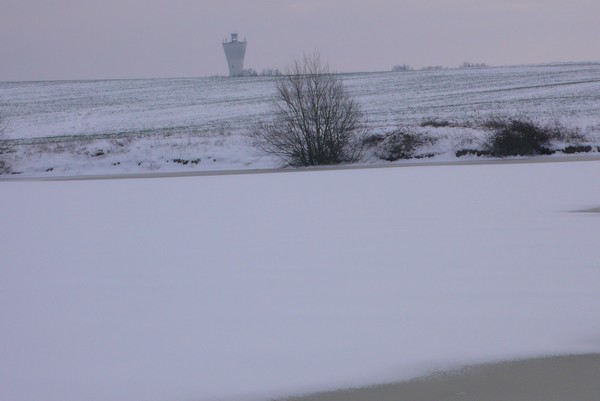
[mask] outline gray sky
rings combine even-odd
[[[18,80],[177,77],[227,75],[227,66],[221,45],[222,40],[235,30],[248,41],[245,66],[259,71],[267,67],[283,69],[289,62],[307,52],[318,50],[333,69],[340,72],[389,70],[394,64],[408,64],[416,68],[431,65],[456,66],[466,61],[499,65],[570,61],[600,61],[600,0],[253,0],[0,0],[0,81]]]

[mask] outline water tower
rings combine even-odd
[[[230,41],[224,40],[223,45],[229,69],[229,75],[233,77],[234,76],[239,76],[242,74],[245,55],[247,42],[246,40],[242,41],[238,41],[238,33],[232,33]]]

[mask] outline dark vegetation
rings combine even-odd
[[[550,124],[539,123],[527,117],[518,116],[514,117],[503,117],[495,116],[487,119],[482,124],[483,128],[489,131],[481,149],[461,149],[456,152],[457,157],[469,155],[501,157],[547,155],[559,152],[570,154],[574,153],[589,152],[593,150],[591,145],[582,145],[581,142],[585,142],[585,137],[576,129],[567,127],[557,122]],[[563,148],[554,144],[570,144]]]
[[[360,160],[363,153],[363,143],[361,139],[365,131],[362,113],[357,102],[347,91],[342,81],[329,71],[328,67],[322,63],[319,54],[315,53],[293,63],[276,85],[276,99],[273,106],[273,121],[258,123],[252,134],[253,144],[265,154],[275,156],[286,166],[305,166],[350,163]]]
[[[190,160],[178,158],[174,159],[173,158],[173,162],[184,165],[191,164],[198,164],[202,161],[201,160],[200,158]]]
[[[395,72],[403,72],[412,71],[413,69],[411,66],[404,64],[400,65],[397,65],[393,66],[392,71]]]
[[[550,145],[552,138],[552,133],[545,127],[539,125],[529,120],[521,119],[512,119],[497,124],[486,140],[485,149],[492,155],[498,157],[513,156],[536,155],[546,155],[551,154]]]
[[[255,70],[251,68],[247,68],[242,70],[242,72],[237,76],[240,77],[248,77],[269,76],[280,76],[283,74],[277,69],[267,68],[262,70],[260,74]]]
[[[583,153],[591,152],[593,150],[592,146],[588,145],[576,145],[574,146],[568,146],[563,149],[562,148],[562,152],[566,154]],[[598,151],[600,151],[600,147],[598,147]]]
[[[431,66],[426,66],[421,68],[421,70],[426,71],[435,71],[442,70],[446,69],[446,67],[438,65],[435,65]]]
[[[488,132],[483,141],[475,143],[476,147],[459,149],[455,152],[456,157],[471,156],[499,157],[547,155],[559,152],[566,154],[600,151],[600,147],[592,146],[586,142],[585,136],[577,129],[571,128],[557,122],[551,123],[540,123],[528,117],[522,116],[491,116],[480,122],[469,122],[459,123],[437,118],[426,118],[419,124],[419,128],[439,128],[450,127],[483,129]],[[436,156],[422,149],[434,144],[437,140],[436,135],[426,130],[403,128],[388,133],[368,135],[363,141],[365,148],[370,149],[374,155],[380,159],[391,161],[406,159],[416,159]]]
[[[465,69],[484,68],[488,68],[489,66],[485,63],[479,63],[465,62],[458,68]]]
[[[389,161],[394,161],[402,159],[424,158],[434,156],[434,154],[422,154],[418,152],[419,148],[428,143],[430,144],[434,142],[434,138],[429,137],[424,134],[416,133],[401,129],[385,134],[371,135],[365,138],[364,143],[365,146],[375,148],[375,154],[378,158]]]

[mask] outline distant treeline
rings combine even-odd
[[[270,68],[264,69],[259,73],[255,70],[251,68],[247,68],[249,69],[243,69],[242,73],[237,76],[246,77],[268,76],[279,76],[283,75],[281,71],[278,69],[274,69]]]
[[[477,63],[465,62],[457,68],[463,69],[486,68],[490,67],[485,63]],[[414,68],[406,64],[402,64],[400,65],[396,65],[392,67],[392,72],[402,72],[413,71]],[[419,69],[425,71],[431,71],[448,69],[450,67],[439,66],[440,65],[426,66]]]

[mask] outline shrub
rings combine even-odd
[[[417,156],[417,150],[428,142],[432,142],[432,138],[428,138],[424,135],[410,132],[406,132],[402,130],[398,130],[386,135],[378,144],[376,154],[379,158],[390,161],[395,161],[401,159],[409,159],[423,156]],[[433,155],[425,155],[429,157]]]
[[[549,148],[552,137],[550,130],[531,121],[523,118],[519,119],[514,118],[506,121],[495,119],[489,122],[487,127],[493,127],[494,131],[486,138],[485,150],[495,157],[534,155],[548,154],[552,153]]]
[[[189,163],[197,165],[198,164],[202,161],[201,160],[200,158],[190,160],[178,158],[171,160],[175,163],[186,165]]]
[[[562,152],[566,154],[580,153],[584,153],[591,152],[592,150],[592,146],[586,145],[573,145],[565,147],[562,151]]]
[[[492,154],[490,151],[473,149],[461,149],[455,152],[456,157],[462,157],[468,155],[474,155],[479,157],[482,156],[492,156]]]
[[[330,73],[328,67],[322,64],[319,54],[315,53],[295,62],[287,71],[287,75],[276,82],[276,99],[274,105],[274,117],[272,121],[258,124],[251,135],[253,144],[264,153],[277,157],[284,165],[297,166],[324,165],[358,161],[363,155],[363,146],[360,137],[366,132],[362,113],[357,102],[347,91],[342,81]]]

